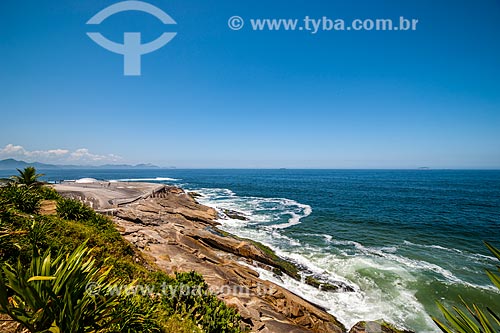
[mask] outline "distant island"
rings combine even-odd
[[[97,166],[81,165],[63,165],[49,164],[38,162],[26,162],[21,160],[17,160],[10,158],[8,159],[0,160],[0,170],[9,170],[22,169],[28,166],[32,166],[36,168],[41,170],[46,169],[161,169],[161,167],[149,163],[145,164],[130,165],[126,164],[106,164]]]

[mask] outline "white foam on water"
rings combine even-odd
[[[342,281],[354,287],[355,292],[328,293],[319,292],[323,297],[328,297],[327,307],[331,313],[338,317],[346,326],[350,327],[360,320],[373,320],[384,319],[396,324],[406,324],[407,328],[419,327],[419,332],[438,332],[431,319],[427,314],[423,306],[415,296],[415,291],[410,289],[409,284],[416,281],[415,274],[404,267],[390,263],[384,259],[366,255],[355,255],[346,257],[329,254],[325,254],[322,248],[307,247],[302,254],[281,253],[287,255],[301,264],[305,265],[315,273],[330,276],[333,280]],[[390,289],[380,285],[371,277],[360,273],[369,269],[373,274],[377,274],[379,279],[391,280]],[[302,296],[314,302],[318,292],[311,294]]]
[[[263,269],[251,267],[258,272],[261,278],[275,283],[295,293],[303,298],[324,308],[345,325],[348,329],[361,320],[375,320],[384,319],[396,323],[404,323],[420,321],[419,326],[426,326],[418,332],[434,333],[438,332],[430,318],[425,315],[425,310],[415,297],[414,293],[406,289],[403,284],[390,292],[381,289],[369,278],[360,279],[360,286],[356,285],[355,292],[330,292],[322,291],[285,275],[278,277],[270,272]],[[327,263],[336,265],[340,263],[347,266],[354,270],[372,264],[367,258],[356,258],[348,263],[341,259],[326,256],[321,264]],[[315,264],[309,262],[308,268],[322,269]],[[302,258],[301,263],[307,262],[309,260]],[[295,255],[295,260],[299,257]]]
[[[438,245],[434,245],[416,244],[406,240],[404,240],[403,244],[408,245],[423,248],[437,249],[450,252],[463,253],[461,250],[452,248],[448,248]]]
[[[340,241],[337,243],[354,245],[361,253],[371,255],[370,254],[381,257],[391,262],[399,264],[402,267],[406,267],[412,271],[429,272],[433,272],[441,277],[443,282],[449,284],[458,284],[478,289],[497,292],[499,290],[491,285],[481,285],[468,282],[461,279],[448,270],[438,265],[422,260],[417,260],[394,254],[398,250],[395,248],[380,248],[382,249],[366,247],[359,243],[350,241]],[[388,251],[388,249],[394,250],[396,251]]]
[[[485,259],[490,261],[494,261],[494,262],[498,263],[498,259],[494,257],[480,254],[475,253],[477,254],[470,254],[470,256],[481,259]]]
[[[349,328],[359,320],[376,320],[383,319],[392,323],[403,325],[420,333],[435,333],[440,332],[415,295],[417,291],[413,287],[422,273],[432,272],[445,283],[466,285],[471,287],[492,290],[492,286],[480,286],[462,280],[448,270],[427,261],[412,259],[397,254],[399,247],[395,246],[374,248],[351,240],[341,240],[325,234],[304,234],[324,239],[325,245],[336,251],[335,254],[323,247],[314,247],[283,234],[284,229],[300,223],[301,219],[310,215],[312,211],[311,207],[289,199],[277,198],[241,197],[227,189],[206,189],[194,189],[204,196],[196,199],[201,203],[213,207],[221,212],[226,209],[242,212],[249,217],[249,221],[225,218],[219,220],[222,229],[236,235],[260,242],[268,246],[280,256],[293,261],[303,267],[307,268],[308,273],[330,282],[342,282],[352,287],[355,292],[325,292],[287,276],[277,277],[270,272],[256,268],[262,278],[272,281],[325,308]],[[458,250],[434,246],[434,250],[449,251],[459,254]],[[413,243],[405,242],[404,244],[413,246]]]
[[[230,190],[226,189],[214,188],[210,189],[206,188],[196,189],[196,191],[204,196],[197,199],[201,203],[219,210],[221,212],[225,209],[238,211],[246,215],[251,217],[252,222],[256,223],[267,224],[288,217],[286,223],[274,223],[266,226],[271,229],[284,229],[300,223],[301,219],[309,216],[312,212],[312,208],[308,205],[302,204],[294,200],[283,198],[242,197],[240,197]],[[229,219],[230,222],[236,222],[233,220]],[[236,224],[242,225],[241,221]],[[225,225],[229,222],[225,220]]]
[[[474,263],[478,263],[490,265],[498,265],[498,259],[494,257],[477,253],[471,253],[457,249],[453,248],[448,248],[441,246],[435,245],[416,244],[406,240],[403,243],[403,244],[414,247],[422,248],[426,249],[439,250],[447,252],[452,253],[453,256],[460,257],[461,262],[464,262],[464,266],[467,261],[473,261]],[[491,285],[485,286],[477,285],[469,283],[461,283],[468,286],[475,287],[487,290],[496,292],[500,292],[498,289]],[[466,270],[473,271],[466,267],[463,268]]]
[[[291,216],[288,221],[288,223],[284,223],[272,225],[269,227],[279,229],[283,229],[299,224],[301,219],[306,217],[310,215],[312,213],[312,209],[309,205],[301,204],[295,201],[287,199],[282,199],[284,204],[290,206],[295,206],[302,210],[300,214],[297,213],[293,211],[286,211],[285,214],[287,214]]]

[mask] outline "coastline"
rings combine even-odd
[[[203,275],[212,290],[217,293],[218,297],[237,310],[252,332],[346,332],[344,325],[324,309],[298,296],[294,293],[274,283],[260,278],[257,270],[265,270],[273,273],[278,279],[282,273],[299,280],[297,265],[280,258],[269,248],[257,242],[232,235],[217,228],[218,213],[215,209],[199,204],[196,200],[196,195],[189,193],[178,187],[150,183],[99,182],[95,183],[64,183],[55,185],[56,190],[64,196],[79,199],[99,212],[112,216],[114,222],[123,237],[132,244],[147,258],[149,264],[171,274],[178,272],[196,271]],[[349,286],[324,284],[313,279],[308,279],[307,283],[326,292],[349,292]],[[363,332],[374,325],[379,325],[384,332],[401,332],[388,324],[370,323],[359,322],[348,332]],[[228,212],[234,215],[239,212]]]

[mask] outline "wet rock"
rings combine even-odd
[[[353,292],[356,290],[350,286],[343,282],[339,281],[332,282],[324,281],[323,281],[313,276],[307,276],[305,279],[305,283],[312,286],[317,288],[323,291],[344,292]]]
[[[390,324],[382,320],[376,321],[361,321],[355,324],[348,333],[415,333],[407,330],[401,330]]]
[[[235,219],[244,221],[248,221],[249,219],[242,213],[234,210],[226,209],[222,209],[222,211],[227,217],[231,219]]]
[[[202,197],[202,195],[196,192],[192,191],[186,193],[190,196],[190,197],[194,199],[198,197]]]

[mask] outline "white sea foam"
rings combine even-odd
[[[479,254],[471,254],[472,257],[481,258],[481,259],[485,259],[497,262],[498,260],[497,258],[490,256]]]
[[[327,235],[325,234],[320,236],[324,237],[326,242],[331,242],[331,241],[333,237],[331,235]]]
[[[405,240],[404,243],[404,244],[417,247],[424,248],[436,249],[450,252],[463,253],[461,250],[452,248],[448,248],[441,246],[437,245],[433,245],[417,244],[413,243],[409,241]]]
[[[449,284],[459,284],[473,288],[496,292],[497,290],[493,285],[481,285],[468,282],[461,279],[448,270],[438,265],[422,260],[417,260],[398,255],[394,253],[398,250],[391,247],[389,252],[387,248],[376,248],[366,247],[359,243],[350,241],[340,241],[336,243],[353,245],[362,253],[368,255],[375,255],[383,258],[391,262],[399,264],[401,267],[405,267],[412,271],[433,272],[442,278],[442,281]]]
[[[361,287],[356,285],[355,292],[325,292],[284,275],[278,278],[268,271],[257,268],[252,268],[259,272],[260,277],[292,290],[301,297],[325,308],[349,328],[361,320],[378,320],[382,318],[397,323],[417,321],[424,321],[419,325],[427,327],[419,332],[433,333],[437,332],[430,318],[424,315],[425,310],[415,297],[414,292],[407,290],[403,284],[391,291],[382,290],[370,279],[360,279]],[[355,258],[347,264],[352,268],[366,267],[366,258]],[[342,260],[327,255],[319,264],[332,263],[339,264]],[[301,263],[307,262],[309,268],[322,271],[322,268],[302,257]],[[295,260],[299,258],[294,256]]]
[[[248,216],[251,216],[253,222],[264,224],[281,220],[281,217],[288,216],[287,223],[275,223],[265,226],[270,229],[284,229],[300,223],[301,219],[310,215],[313,209],[308,205],[302,204],[294,200],[283,198],[242,197],[237,196],[235,193],[227,189],[212,189],[202,188],[195,190],[204,196],[197,200],[203,204],[207,205],[220,210],[229,209],[241,212]],[[241,226],[241,220],[240,222],[229,219],[229,222],[234,222]],[[228,225],[228,220],[221,222]]]
[[[477,253],[471,253],[465,252],[461,250],[453,248],[448,248],[441,246],[435,245],[416,244],[406,240],[405,239],[404,244],[407,245],[422,248],[435,249],[453,253],[461,256],[466,260],[472,260],[476,262],[488,262],[488,264],[495,264],[498,260],[494,257]]]
[[[301,210],[299,214],[293,211],[285,211],[285,214],[291,215],[287,223],[275,224],[268,227],[278,229],[283,229],[299,224],[302,218],[309,216],[312,212],[312,208],[308,205],[302,204],[297,202],[293,200],[286,199],[282,199],[283,205],[291,207],[297,207]]]
[[[292,290],[308,300],[326,308],[348,327],[353,325],[360,320],[376,320],[382,318],[397,323],[403,323],[409,321],[408,317],[415,316],[415,309],[420,308],[419,313],[424,313],[422,306],[411,292],[406,292],[403,286],[398,292],[398,304],[382,297],[379,286],[373,281],[368,279],[361,285],[346,277],[360,275],[351,269],[375,265],[371,262],[362,264],[362,260],[371,261],[366,257],[352,257],[348,260],[329,254],[325,254],[322,249],[309,246],[282,234],[280,226],[288,227],[295,224],[300,223],[300,219],[311,214],[311,207],[288,199],[244,197],[239,197],[235,194],[221,189],[202,189],[197,191],[203,195],[200,202],[219,209],[231,209],[242,212],[250,217],[250,221],[245,222],[228,219],[220,220],[223,229],[229,232],[258,241],[270,247],[280,256],[287,258],[306,268],[310,273],[332,282],[342,282],[352,287],[356,291],[347,293],[334,293],[321,291],[304,283],[285,276],[280,280],[273,277],[272,273],[263,270],[259,271],[262,277]],[[328,242],[339,243],[356,246],[362,248],[361,244],[350,241],[340,241],[335,239],[330,235],[317,234]],[[280,219],[285,213],[290,216],[287,223],[269,223]],[[424,325],[429,328],[428,332],[435,332],[431,321]],[[246,227],[255,222],[260,227],[256,228]],[[402,312],[403,306],[411,308]],[[410,274],[406,274],[405,278],[411,278]]]
[[[491,290],[490,286],[479,286],[460,279],[450,271],[435,264],[422,260],[411,259],[398,254],[399,246],[381,247],[369,247],[352,240],[335,239],[332,235],[320,234],[304,234],[308,236],[322,238],[331,251],[326,251],[322,246],[313,246],[284,234],[284,229],[298,224],[305,217],[310,215],[312,211],[311,207],[289,199],[277,198],[241,197],[228,189],[194,189],[204,196],[197,199],[202,203],[220,210],[229,209],[241,212],[250,218],[248,222],[234,219],[220,219],[221,228],[236,235],[260,242],[268,246],[280,256],[289,259],[306,268],[308,273],[328,281],[345,283],[353,288],[355,292],[325,292],[286,276],[278,278],[268,271],[257,269],[262,277],[285,287],[316,304],[326,308],[349,328],[360,320],[377,320],[382,318],[393,323],[403,324],[408,328],[417,329],[419,333],[432,333],[439,332],[422,305],[415,296],[416,292],[415,287],[423,275],[432,273],[444,283],[465,285],[471,287]],[[435,247],[434,250],[457,252],[452,249]],[[413,246],[413,243],[406,242],[400,246],[405,245]]]

